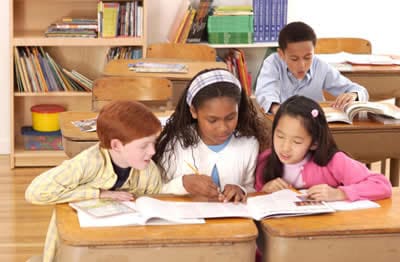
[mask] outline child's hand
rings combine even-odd
[[[213,198],[217,199],[219,194],[218,188],[212,180],[213,179],[209,176],[203,175],[199,175],[195,174],[197,175],[184,175],[182,181],[183,179],[183,185],[186,190],[189,194],[194,195],[199,195],[204,196],[208,198],[213,199]]]
[[[280,190],[287,189],[291,188],[291,185],[289,184],[281,178],[277,178],[273,180],[272,180],[265,184],[264,185],[261,191],[264,192],[268,193],[272,193]]]
[[[131,193],[124,191],[114,191],[104,190],[100,190],[100,193],[99,198],[102,199],[110,199],[120,201],[131,201],[135,199],[135,195],[134,195]]]
[[[342,190],[335,188],[332,187],[326,184],[319,184],[321,185],[317,185],[310,187],[307,191],[308,198],[315,200],[329,201],[333,201],[346,200],[347,198],[345,194]]]
[[[340,109],[343,109],[345,105],[356,100],[358,95],[356,94],[358,93],[344,93],[340,95],[336,98],[336,99],[332,107]]]
[[[232,201],[235,203],[244,202],[242,203],[246,202],[247,197],[246,196],[246,195],[240,187],[236,185],[230,184],[226,184],[223,191],[219,197],[219,201],[227,202]]]

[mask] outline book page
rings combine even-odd
[[[354,202],[346,201],[337,201],[327,202],[328,205],[337,211],[344,211],[362,209],[373,208],[377,208],[381,206],[377,203],[369,200],[360,200],[358,201],[352,201]]]
[[[129,201],[122,202],[118,201],[111,200],[92,199],[76,202],[72,202],[68,204],[75,209],[86,213],[94,217],[103,217],[112,216],[129,213],[136,213],[136,211],[129,205]]]
[[[85,132],[92,132],[96,131],[96,126],[97,118],[92,118],[88,119],[84,119],[82,120],[71,121],[72,124],[80,129],[80,131]]]
[[[187,65],[183,64],[176,64],[158,63],[140,62],[138,63],[132,64],[128,64],[128,69],[132,71],[139,72],[150,72],[148,73],[155,72],[159,72],[180,73],[187,73],[188,69]]]
[[[138,211],[150,217],[158,217],[165,218],[169,220],[183,218],[187,219],[200,218],[208,218],[231,217],[249,217],[249,213],[246,205],[241,203],[237,204],[232,203],[210,202],[187,202],[165,201],[160,200],[149,197],[141,197],[136,200],[136,207]]]
[[[327,122],[342,122],[346,123],[351,124],[352,122],[349,118],[347,114],[343,111],[339,109],[334,108],[329,106],[322,108],[324,112]]]
[[[303,215],[312,214],[327,213],[334,212],[334,209],[330,207],[323,201],[303,200],[298,194],[291,190],[286,189],[275,192],[271,194],[252,197],[248,197],[248,206],[253,218],[257,220],[273,216],[277,216],[281,217],[284,216]]]

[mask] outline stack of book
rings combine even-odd
[[[253,43],[253,15],[252,6],[220,6],[215,8],[214,7],[213,15],[208,17],[207,29],[208,31],[208,42],[215,44],[228,44],[249,43]]]
[[[254,16],[254,42],[273,42],[278,40],[279,33],[282,28],[286,25],[287,21],[287,14],[288,0],[253,0]]]
[[[17,86],[19,92],[41,92],[64,91],[86,91],[90,92],[93,84],[92,80],[73,70],[69,71],[57,64],[49,54],[41,47],[16,47],[14,50],[14,62]]]
[[[242,87],[250,97],[252,92],[251,87],[251,76],[248,71],[244,53],[243,50],[234,48],[229,50],[225,57],[225,61],[227,65],[229,71],[238,78],[241,83]]]
[[[98,3],[98,29],[99,37],[115,37],[119,36],[126,37],[141,37],[143,34],[143,7],[138,0],[133,0],[131,1],[120,2],[100,1]]]
[[[126,47],[124,46],[120,46],[122,47],[116,47],[110,48],[106,56],[106,62],[109,62],[110,60],[117,59],[139,59],[143,56],[141,47],[134,47],[130,46]]]
[[[93,38],[97,37],[98,24],[97,19],[77,18],[62,18],[62,20],[52,24],[48,27],[45,33],[45,37],[86,37]]]

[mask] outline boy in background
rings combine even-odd
[[[278,52],[267,57],[264,61],[257,82],[255,93],[257,101],[264,110],[269,113],[275,114],[281,104],[290,97],[294,95],[302,95],[319,102],[325,101],[323,91],[326,91],[336,97],[337,97],[332,106],[338,108],[343,108],[345,104],[356,100],[361,101],[368,101],[369,96],[367,90],[363,87],[351,81],[347,78],[340,74],[340,72],[327,63],[314,56],[314,48],[316,44],[316,35],[312,28],[303,22],[292,22],[287,25],[280,31]]]

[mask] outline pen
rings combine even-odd
[[[199,172],[197,168],[196,168],[188,162],[185,160],[184,159],[185,162],[188,166],[194,173],[194,174],[199,175]]]

